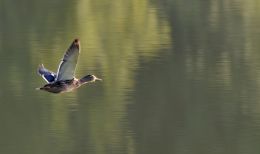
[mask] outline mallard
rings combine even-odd
[[[92,82],[94,82],[97,80],[102,80],[93,75],[87,75],[84,77],[80,79],[75,78],[75,69],[77,64],[78,58],[80,51],[80,43],[79,39],[75,39],[65,53],[59,65],[57,73],[52,72],[47,69],[41,64],[38,69],[38,74],[48,83],[43,86],[44,87],[37,88],[37,89],[53,93],[58,93],[69,92],[79,87],[84,84]]]

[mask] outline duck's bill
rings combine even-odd
[[[97,79],[96,80],[101,81],[103,80],[99,78],[95,78]]]

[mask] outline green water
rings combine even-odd
[[[0,0],[0,126],[0,154],[7,154],[189,154],[255,154],[260,153],[260,32],[260,3],[256,0],[209,0],[205,1],[199,0],[188,1],[182,0],[116,0],[112,1],[98,0],[26,0],[22,1],[14,0]],[[80,88],[74,92],[57,95],[34,90],[46,83],[36,73],[37,66],[42,63],[48,68],[55,71],[64,52],[75,37],[81,40],[81,51],[76,72],[77,77],[81,77],[87,74],[94,74],[104,80]]]

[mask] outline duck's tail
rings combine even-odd
[[[35,88],[35,90],[42,90],[42,87],[37,87],[39,88]]]

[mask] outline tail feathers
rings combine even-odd
[[[39,87],[37,88],[34,89],[36,90],[41,90],[43,88]]]

